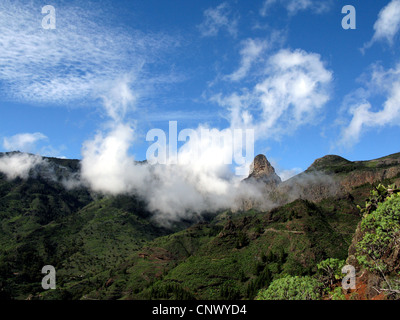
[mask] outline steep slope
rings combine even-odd
[[[347,202],[348,213],[334,213],[324,206],[318,206],[305,200],[298,200],[285,206],[266,213],[250,211],[239,216],[232,214],[231,218],[198,224],[180,232],[156,239],[148,243],[103,279],[102,287],[85,294],[84,299],[107,299],[111,298],[136,299],[176,298],[207,299],[234,299],[253,298],[257,291],[275,277],[285,274],[312,274],[316,272],[316,264],[327,257],[333,256],[344,259],[355,227],[360,218],[353,213],[357,210],[351,202]]]
[[[79,160],[44,158],[45,163],[41,163],[30,170],[28,177],[24,179],[18,177],[10,180],[0,172],[0,292],[7,292],[7,296],[23,299],[36,292],[41,292],[41,268],[45,265],[52,265],[56,268],[59,284],[66,283],[72,286],[76,281],[80,282],[83,276],[100,273],[122,263],[129,253],[140,248],[145,242],[183,228],[188,224],[175,225],[175,229],[165,229],[153,221],[151,213],[146,210],[143,202],[133,196],[107,197],[92,193],[82,186],[69,189],[65,187],[64,181],[79,173]]]

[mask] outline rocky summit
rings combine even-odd
[[[280,177],[276,173],[274,168],[267,159],[265,155],[260,154],[255,157],[253,162],[250,167],[249,177],[245,180],[255,180],[264,182],[268,185],[275,187],[282,182]]]

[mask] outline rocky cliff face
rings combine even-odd
[[[276,173],[273,167],[267,159],[265,155],[260,154],[255,157],[251,165],[249,172],[249,176],[242,181],[244,186],[247,184],[251,184],[256,186],[262,194],[265,194],[265,199],[268,199],[269,195],[276,189],[278,185],[282,182],[280,177]],[[258,199],[246,196],[245,198],[236,199],[241,210],[246,211],[255,208],[262,210],[272,207],[269,203],[266,208],[266,203],[271,201],[264,201],[258,197]]]
[[[264,182],[267,186],[275,187],[282,182],[280,177],[276,173],[273,167],[267,159],[265,155],[260,154],[255,157],[253,162],[250,167],[249,177],[245,180],[255,180],[260,182]]]

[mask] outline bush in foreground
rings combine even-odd
[[[274,280],[271,284],[267,289],[263,289],[259,291],[255,299],[258,300],[318,300],[322,297],[323,283],[316,279],[312,277],[308,276],[301,277],[297,276],[290,276],[280,279]]]

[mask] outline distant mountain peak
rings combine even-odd
[[[268,185],[275,186],[281,183],[281,179],[276,173],[274,168],[267,159],[265,155],[259,153],[254,159],[250,167],[249,175],[247,179],[253,179],[267,183]]]
[[[318,170],[323,170],[332,166],[338,166],[347,165],[351,163],[352,162],[340,156],[336,155],[326,155],[326,156],[316,159],[312,164],[307,170],[307,171]]]

